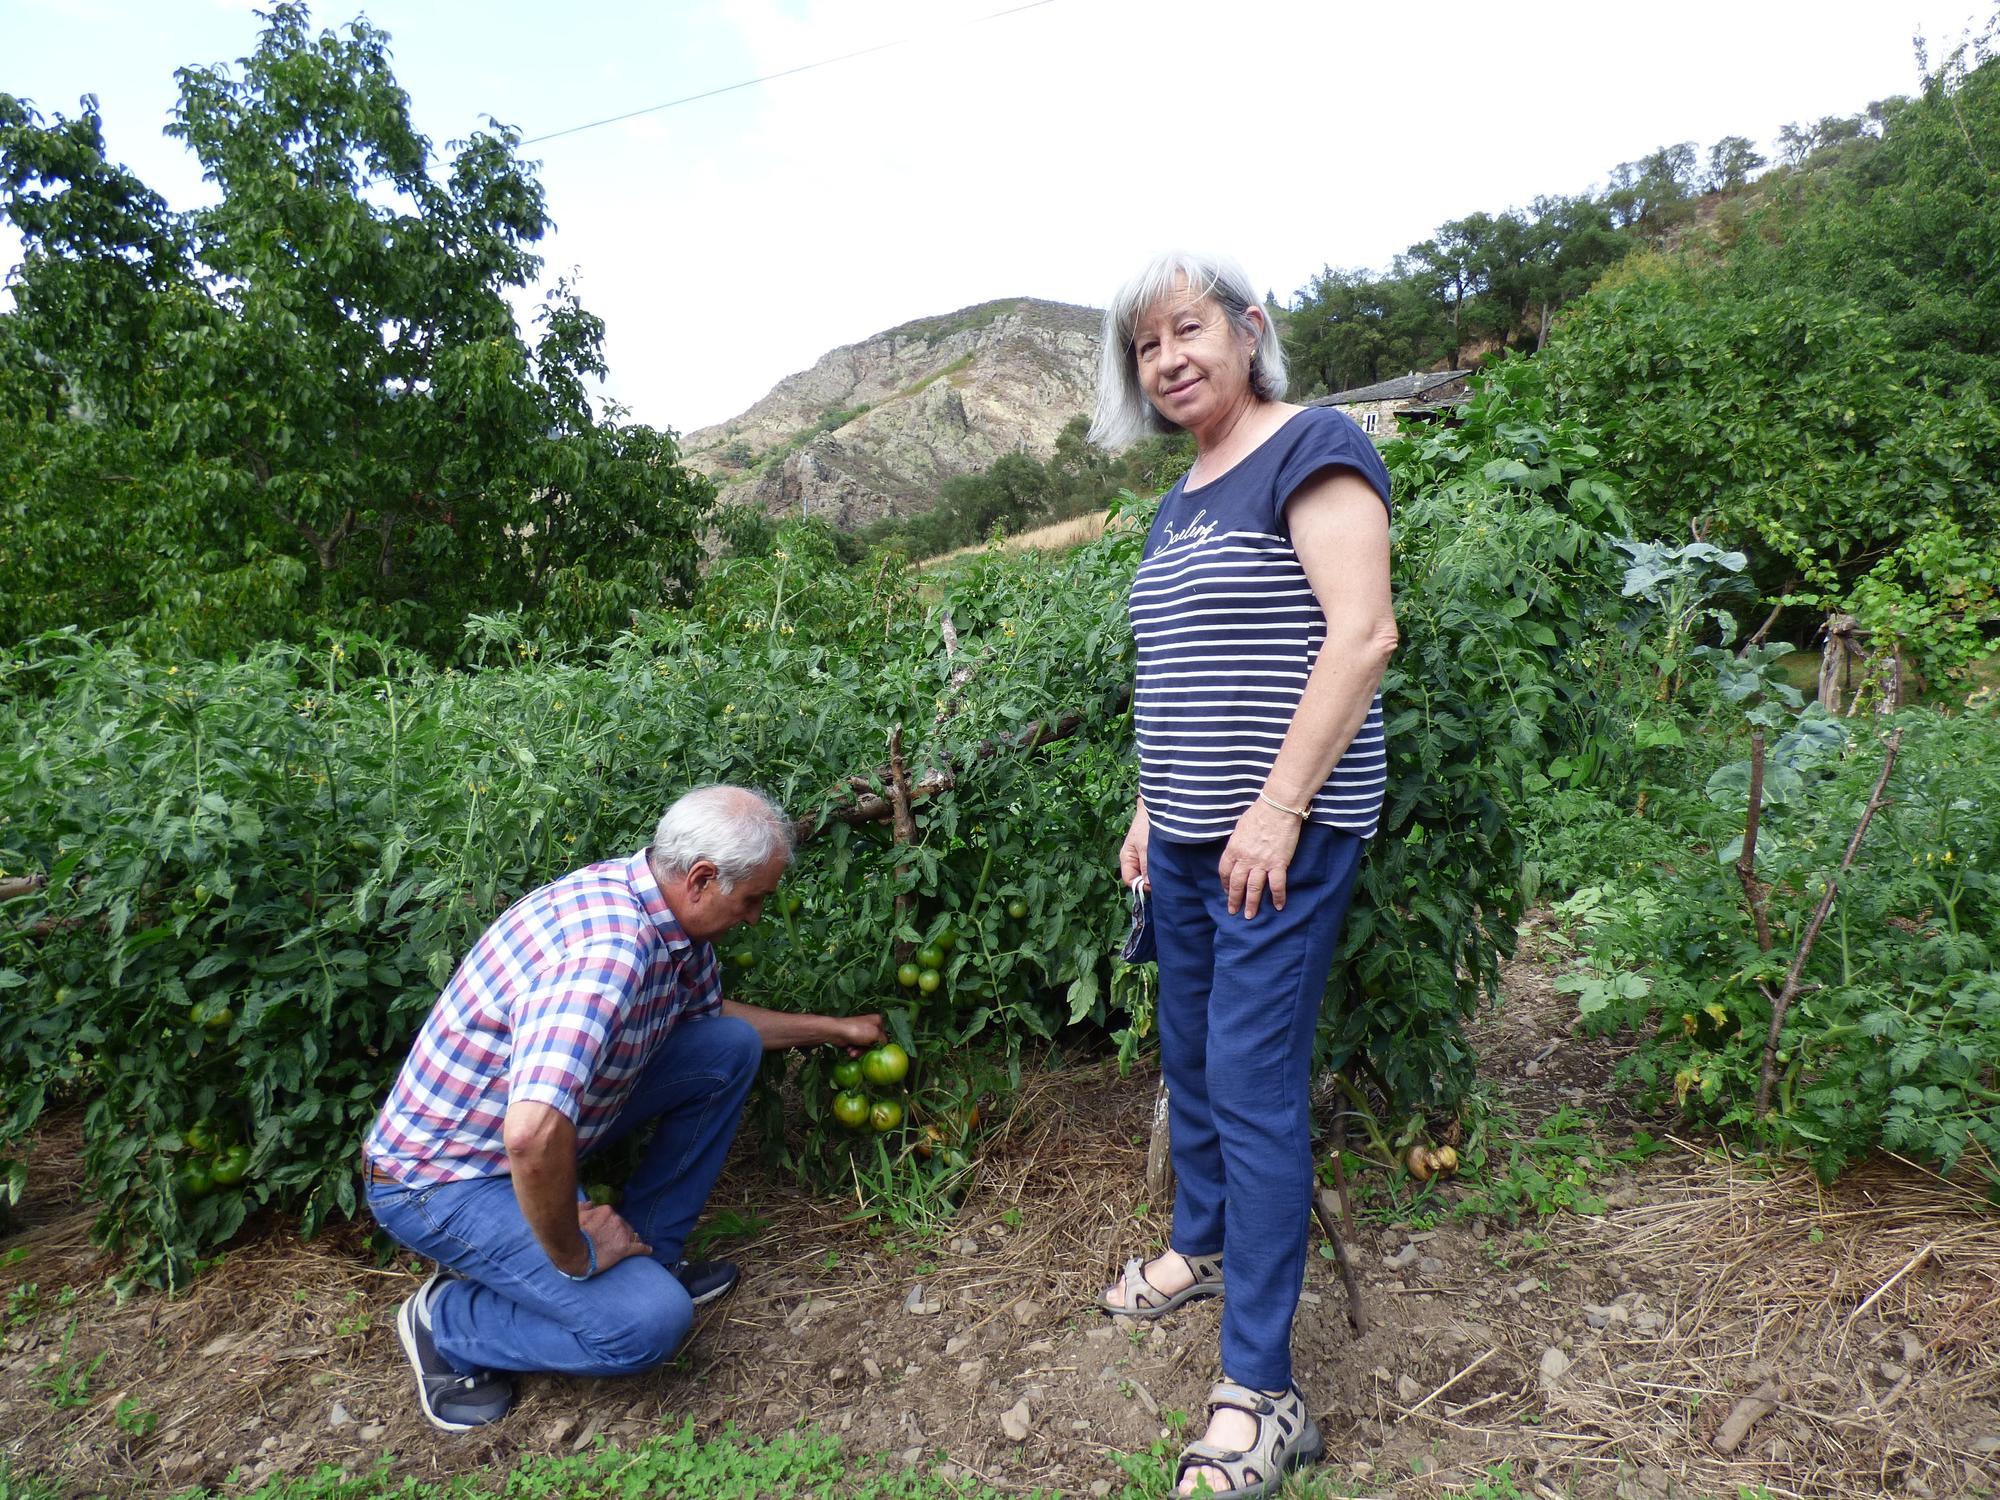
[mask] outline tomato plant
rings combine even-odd
[[[308,1231],[358,1208],[351,1154],[439,989],[482,928],[525,891],[578,865],[642,846],[668,794],[695,781],[760,783],[800,814],[846,802],[901,723],[912,774],[950,765],[953,784],[918,801],[915,841],[898,844],[888,823],[827,822],[804,847],[757,934],[727,941],[726,994],[772,1006],[886,1014],[897,1045],[924,1056],[992,1054],[1003,1074],[1066,1026],[1116,1027],[1132,990],[1118,987],[1109,955],[1124,922],[1114,856],[1135,788],[1125,700],[1133,667],[1123,605],[1141,534],[1128,526],[1061,558],[978,556],[928,578],[839,567],[821,532],[793,526],[770,557],[724,561],[689,610],[643,616],[620,639],[590,651],[558,649],[507,615],[472,620],[461,667],[448,671],[389,644],[349,634],[312,651],[278,644],[227,662],[149,658],[127,644],[50,635],[0,652],[0,868],[46,873],[47,887],[8,904],[0,930],[1,1150],[30,1130],[50,1097],[85,1098],[85,1162],[104,1244],[131,1251],[135,1274],[172,1279],[261,1205],[297,1212]],[[1372,852],[1337,988],[1333,1043],[1368,1050],[1395,1085],[1415,1095],[1457,1085],[1469,1066],[1455,1026],[1506,941],[1516,852],[1498,785],[1544,753],[1517,704],[1547,702],[1544,621],[1576,606],[1563,592],[1475,580],[1467,558],[1421,553],[1403,584],[1412,669],[1391,694],[1423,712],[1393,717],[1390,831]],[[751,1116],[769,1158],[823,1185],[850,1180],[827,1056],[770,1062]],[[231,1194],[177,1196],[161,1143],[203,1117],[238,1120],[258,1168]],[[1411,501],[1423,549],[1476,529]],[[1010,749],[1008,739],[1067,715],[1076,732]],[[1519,529],[1538,548],[1571,536],[1545,520]],[[958,636],[954,656],[939,621],[948,609]],[[968,652],[981,671],[952,686]]]

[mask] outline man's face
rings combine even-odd
[[[774,853],[761,867],[737,883],[732,891],[723,892],[712,865],[700,861],[688,876],[686,909],[679,914],[682,928],[692,938],[711,941],[739,924],[755,924],[761,917],[765,901],[775,891],[788,865],[783,851]]]

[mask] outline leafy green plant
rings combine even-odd
[[[1597,1177],[1613,1167],[1635,1165],[1662,1148],[1646,1133],[1638,1132],[1630,1145],[1610,1149],[1596,1136],[1592,1117],[1570,1106],[1560,1106],[1526,1135],[1510,1129],[1504,1116],[1489,1117],[1488,1129],[1474,1133],[1463,1153],[1467,1161],[1466,1192],[1453,1211],[1459,1216],[1493,1216],[1513,1224],[1530,1215],[1539,1219],[1563,1212],[1588,1215],[1604,1213],[1606,1204],[1594,1185]]]
[[[136,1398],[127,1397],[118,1402],[113,1413],[113,1422],[119,1432],[127,1437],[138,1439],[150,1436],[158,1425],[159,1413],[146,1407]]]
[[[109,1356],[109,1350],[103,1350],[87,1361],[70,1353],[80,1321],[72,1317],[66,1327],[56,1356],[42,1365],[36,1372],[33,1382],[46,1392],[51,1403],[57,1410],[69,1410],[88,1405],[91,1399],[93,1378]]]

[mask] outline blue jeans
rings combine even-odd
[[[621,1213],[653,1254],[626,1259],[584,1282],[571,1281],[555,1268],[521,1213],[511,1177],[505,1174],[411,1188],[377,1183],[367,1199],[376,1220],[397,1242],[452,1269],[464,1279],[441,1283],[431,1298],[432,1331],[440,1353],[464,1375],[483,1370],[542,1371],[595,1376],[639,1373],[671,1358],[693,1323],[689,1296],[671,1271],[720,1171],[764,1052],[755,1028],[735,1017],[715,1016],[679,1023],[641,1075],[619,1116],[591,1149],[606,1147],[651,1120],[657,1128],[627,1186]]]
[[[1223,1255],[1226,1284],[1221,1335],[1222,1369],[1230,1379],[1259,1389],[1276,1391],[1291,1385],[1291,1326],[1303,1280],[1313,1184],[1308,1095],[1314,1036],[1326,982],[1366,843],[1359,836],[1312,823],[1305,827],[1287,873],[1287,902],[1281,913],[1265,897],[1255,919],[1229,915],[1218,872],[1225,841],[1177,843],[1153,836],[1147,855],[1160,975],[1158,1015],[1163,1072],[1170,1092],[1170,1136],[1178,1187],[1170,1243],[1182,1255]]]

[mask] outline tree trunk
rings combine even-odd
[[[1818,701],[1834,716],[1843,716],[1849,699],[1848,691],[1854,675],[1853,664],[1859,650],[1854,640],[1859,623],[1853,615],[1835,614],[1827,619],[1817,690]]]

